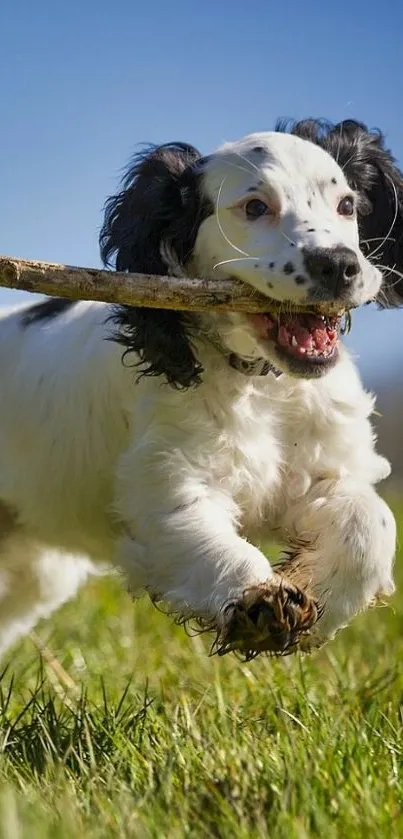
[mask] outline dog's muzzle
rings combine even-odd
[[[343,246],[339,246],[332,248],[304,249],[304,266],[311,279],[318,283],[333,295],[335,299],[341,299],[351,290],[354,283],[361,273],[361,268],[357,257],[353,250]]]

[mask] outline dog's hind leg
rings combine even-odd
[[[25,532],[24,528],[19,524],[16,516],[7,506],[0,502],[0,656],[20,637],[28,633],[40,618],[47,617],[59,606],[72,597],[91,572],[91,563],[86,558],[61,554],[47,549]]]

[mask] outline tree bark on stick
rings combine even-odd
[[[95,300],[144,307],[190,311],[212,310],[217,311],[259,312],[268,311],[268,299],[240,281],[227,279],[207,280],[115,272],[92,268],[76,267],[0,256],[0,286],[35,293],[67,298],[74,300]],[[274,301],[270,308],[276,309],[276,305]]]
[[[265,296],[237,279],[200,279],[107,271],[96,268],[79,267],[0,256],[0,287],[77,300],[92,300],[131,306],[199,312],[208,310],[253,313],[288,311],[313,311],[327,315],[340,314],[340,305],[333,301],[317,301],[300,306],[286,301],[277,301]]]

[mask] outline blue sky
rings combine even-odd
[[[116,189],[119,172],[139,142],[181,140],[191,142],[205,154],[224,140],[235,139],[251,131],[270,130],[278,116],[356,117],[387,132],[389,145],[403,165],[403,82],[402,59],[403,3],[393,0],[382,6],[374,2],[316,2],[255,0],[251,3],[225,0],[194,5],[188,2],[158,2],[71,0],[64,4],[39,0],[3,0],[0,13],[1,48],[0,53],[0,221],[1,253],[85,265],[99,265],[97,240],[104,198]],[[350,342],[367,381],[388,370],[391,362],[403,357],[403,314],[370,312],[369,308],[355,315]],[[0,290],[0,304],[16,302],[17,294]]]

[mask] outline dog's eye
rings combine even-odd
[[[355,203],[353,197],[349,196],[345,196],[339,203],[337,208],[337,212],[341,215],[346,216],[353,216],[355,212]]]
[[[245,208],[245,213],[248,220],[254,220],[262,216],[270,214],[270,211],[268,207],[262,200],[258,199],[252,199],[246,203]]]

